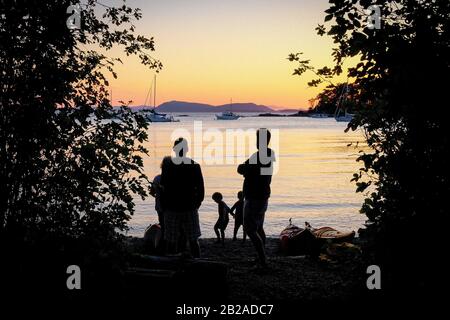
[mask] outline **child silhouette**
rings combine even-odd
[[[212,199],[218,204],[218,212],[219,216],[217,221],[215,225],[214,226],[214,230],[216,234],[217,238],[217,243],[223,242],[221,243],[224,244],[225,234],[225,230],[229,222],[229,217],[230,209],[223,200],[223,197],[221,193],[217,192],[216,192],[212,195]]]

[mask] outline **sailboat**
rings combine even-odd
[[[240,118],[240,116],[236,114],[235,114],[231,111],[232,109],[232,101],[231,99],[230,106],[230,111],[225,111],[220,114],[216,114],[216,119],[219,120],[236,120]]]
[[[338,122],[349,122],[353,119],[354,115],[354,114],[347,113],[347,111],[344,111],[346,112],[342,115],[339,114],[335,116],[335,120]]]
[[[154,88],[153,101],[154,99],[153,105],[153,109],[149,110],[144,110],[144,112],[146,119],[150,122],[177,122],[180,120],[175,120],[173,116],[161,113],[159,113],[155,110],[156,106],[156,74],[154,77],[154,85],[153,90]],[[147,100],[147,98],[145,102],[146,104]]]
[[[341,115],[341,107],[346,98],[343,96],[348,94],[348,85],[346,85],[343,89],[341,95],[338,100],[335,112],[334,117],[337,122],[349,122],[353,119],[354,115],[355,114],[348,113],[346,108],[343,115],[342,113]]]

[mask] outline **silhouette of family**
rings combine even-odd
[[[155,205],[166,253],[175,254],[184,251],[188,243],[191,255],[195,258],[200,258],[201,252],[198,240],[201,235],[199,216],[198,212],[205,196],[204,181],[200,165],[186,155],[188,151],[188,142],[183,138],[178,138],[173,145],[174,156],[164,158],[161,164],[161,174],[156,176],[151,185],[151,195],[155,197]],[[212,198],[218,205],[218,219],[214,227],[218,243],[224,244],[225,238],[225,231],[229,223],[229,214],[234,218],[233,240],[237,240],[237,234],[241,225],[243,229],[243,241],[249,237],[258,255],[258,261],[261,266],[266,266],[264,221],[271,190],[270,186],[273,172],[273,164],[275,157],[273,150],[268,147],[272,135],[268,129],[263,128],[256,131],[257,151],[244,162],[238,166],[237,172],[244,177],[243,188],[237,194],[238,201],[230,208],[224,201],[221,192],[214,192]]]

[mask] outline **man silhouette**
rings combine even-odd
[[[199,221],[198,210],[204,198],[204,183],[200,165],[186,156],[188,149],[188,144],[186,140],[182,138],[178,138],[174,143],[173,150],[175,155],[169,163],[162,168],[161,179],[161,183],[163,190],[161,199],[164,210],[165,236],[168,253],[173,253],[177,252],[177,244],[182,235],[189,243],[191,253],[193,257],[200,257],[200,249],[198,239],[201,234]]]
[[[244,230],[251,240],[257,252],[260,265],[266,268],[267,264],[264,246],[266,238],[263,226],[266,212],[271,191],[270,187],[273,171],[273,164],[275,157],[273,150],[267,147],[270,141],[271,135],[269,130],[262,128],[257,131],[257,145],[258,151],[242,164],[238,166],[237,172],[244,176],[243,192],[244,194]]]

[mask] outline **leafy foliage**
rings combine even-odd
[[[367,192],[367,186],[372,186],[360,211],[368,216],[368,226],[361,234],[368,240],[366,250],[372,260],[381,265],[385,276],[386,285],[395,288],[415,288],[410,293],[432,285],[443,284],[439,277],[445,277],[439,258],[445,250],[445,232],[432,227],[449,223],[449,213],[445,199],[450,190],[450,181],[448,161],[450,147],[449,143],[448,118],[444,116],[448,101],[446,90],[446,81],[440,80],[449,74],[450,1],[420,1],[330,0],[330,7],[326,10],[328,26],[318,25],[317,34],[331,36],[336,46],[333,52],[335,67],[316,70],[305,60],[301,60],[298,55],[290,55],[289,60],[298,62],[297,75],[313,69],[318,77],[310,85],[316,85],[340,74],[344,60],[353,57],[359,58],[359,63],[348,70],[348,76],[359,89],[358,100],[358,113],[347,129],[363,128],[371,152],[362,152],[358,159],[363,165],[360,172],[355,174],[354,179],[357,183],[357,192]],[[381,29],[373,28],[368,23],[369,5],[378,5],[381,10]]]
[[[44,0],[37,3],[33,1],[10,1],[0,9],[0,194],[0,229],[3,244],[15,242],[34,243],[43,239],[90,239],[100,243],[116,239],[119,231],[127,230],[126,222],[134,212],[133,194],[146,197],[148,181],[143,171],[143,157],[148,153],[142,144],[147,138],[147,124],[141,116],[132,112],[125,104],[119,108],[112,108],[108,90],[108,76],[116,77],[113,64],[122,62],[107,55],[113,47],[120,46],[127,55],[136,55],[147,68],[159,70],[162,64],[147,53],[155,49],[153,39],[134,34],[134,21],[141,18],[141,11],[126,6],[110,7],[93,0],[89,0],[82,6],[80,30],[71,30],[65,25],[69,15],[66,11],[69,5],[76,5],[78,1],[64,0]]]

